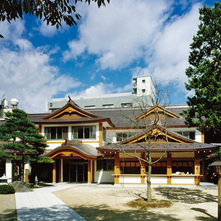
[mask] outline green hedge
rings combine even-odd
[[[0,185],[0,194],[10,194],[15,193],[15,191],[14,187],[13,187],[9,185]]]

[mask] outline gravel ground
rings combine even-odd
[[[15,194],[0,194],[0,220],[3,221],[16,221],[17,219],[16,211]]]
[[[178,188],[153,188],[153,198],[158,199],[166,199],[172,201],[173,205],[169,208],[151,208],[147,210],[139,210],[135,208],[131,208],[126,205],[128,202],[137,198],[145,196],[145,187],[133,188],[123,187],[119,188],[113,187],[103,188],[96,186],[79,186],[55,192],[54,194],[77,212],[88,221],[101,220],[170,220],[174,221],[181,220],[204,220],[208,221],[213,220],[217,220],[217,196],[218,192],[217,189],[200,189]]]

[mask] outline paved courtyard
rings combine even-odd
[[[80,221],[84,221],[84,219],[78,214],[68,206],[55,196],[52,192],[75,186],[72,184],[63,184],[55,185],[51,187],[47,187],[35,189],[31,192],[21,192],[15,193],[17,213],[17,221],[42,221],[46,220],[51,221],[57,220]]]

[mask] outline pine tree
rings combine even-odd
[[[13,159],[14,165],[14,172],[16,169],[16,160],[20,159],[21,163],[21,181],[25,180],[24,179],[24,167],[25,163],[32,162],[51,162],[51,158],[40,156],[44,151],[47,145],[46,140],[38,131],[35,127],[34,123],[30,121],[27,117],[27,113],[21,110],[17,109],[13,109],[12,112],[5,113],[6,118],[4,124],[0,126],[0,140],[5,141],[3,145],[0,148],[0,157]],[[13,178],[17,179],[16,171]]]
[[[188,98],[188,102],[189,107],[187,111],[184,112],[185,120],[186,124],[190,126],[196,126],[198,130],[210,135],[211,137],[215,135],[221,134],[221,3],[215,3],[213,8],[204,7],[199,10],[200,16],[200,24],[197,33],[193,38],[193,41],[190,47],[191,51],[189,57],[190,66],[186,70],[186,74],[189,79],[186,85],[187,90],[195,92],[193,96]]]

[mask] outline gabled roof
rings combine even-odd
[[[197,143],[197,142],[190,139],[166,128],[160,125],[155,125],[151,127],[147,129],[146,129],[139,133],[135,135],[134,135],[126,140],[122,141],[121,144],[128,144],[148,141],[150,136],[151,142],[162,143],[168,142],[181,143]]]
[[[158,103],[157,104],[148,110],[141,114],[136,117],[136,119],[140,119],[147,118],[155,119],[157,114],[157,117],[161,118],[161,117],[178,118],[180,118],[179,115],[176,114],[163,107]]]
[[[79,118],[98,118],[100,117],[87,111],[79,107],[75,102],[70,99],[69,100],[66,105],[61,108],[55,112],[44,117],[42,119],[62,119]]]
[[[102,122],[106,122],[108,126],[113,127],[115,126],[113,124],[109,117],[102,117],[85,110],[80,107],[73,101],[72,101],[70,97],[69,100],[66,105],[61,108],[55,112],[50,114],[29,114],[28,116],[31,121],[37,124],[77,124],[81,123],[82,124],[93,123]]]

